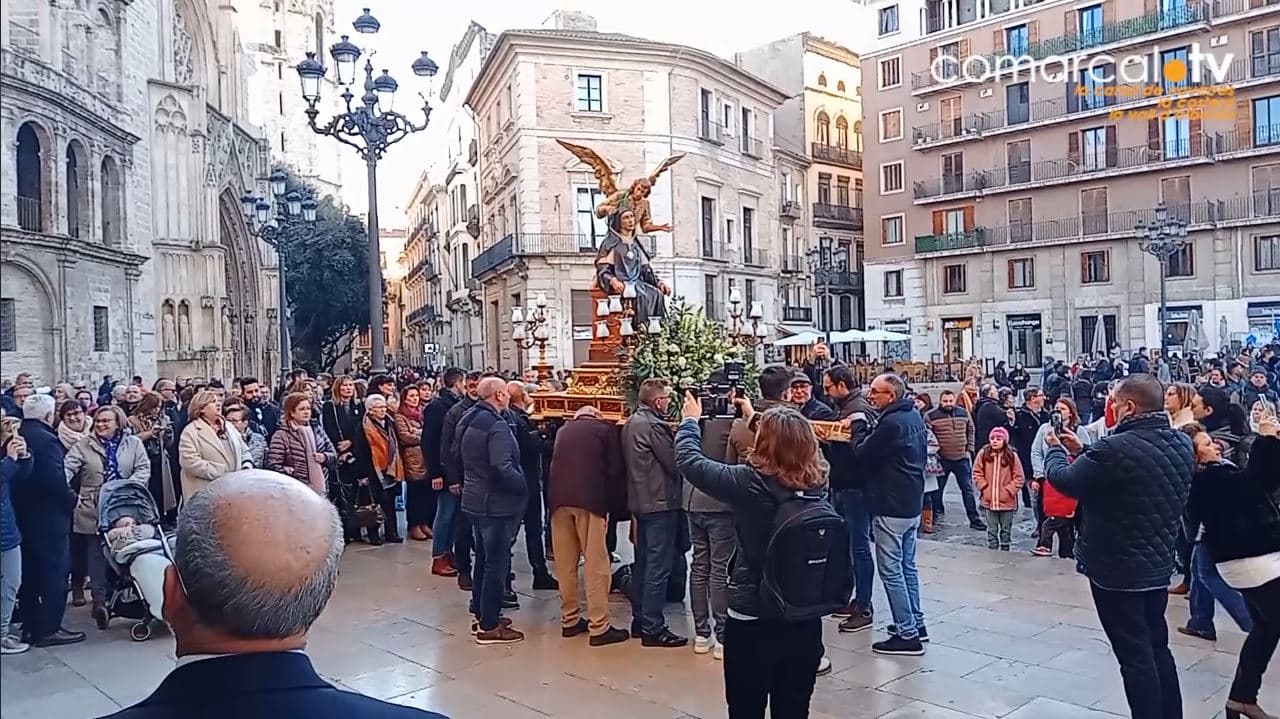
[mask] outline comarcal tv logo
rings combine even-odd
[[[1228,82],[1231,65],[1235,58],[1232,53],[1203,52],[1199,43],[1193,43],[1170,59],[1157,45],[1148,53],[1117,55],[1102,53],[1075,56],[1051,55],[1038,59],[1028,55],[1000,54],[959,59],[940,53],[929,66],[935,83],[1019,82],[1024,81],[1074,85],[1073,93],[1082,99],[1085,107],[1115,106],[1156,98],[1152,105],[1134,109],[1111,109],[1111,118],[1162,119],[1173,117],[1203,117],[1217,119],[1234,119],[1234,89]]]

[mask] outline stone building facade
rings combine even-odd
[[[274,255],[248,233],[239,198],[263,176],[267,158],[255,132],[244,124],[246,63],[230,6],[206,0],[136,0],[132,2],[15,0],[2,4],[0,67],[0,172],[7,191],[0,200],[0,358],[6,371],[32,371],[44,382],[115,377],[271,375],[277,365],[273,338]]]
[[[776,228],[780,204],[773,151],[772,113],[784,100],[783,92],[729,62],[696,49],[594,31],[594,22],[578,13],[556,13],[547,28],[502,33],[466,99],[480,125],[480,215],[482,252],[472,261],[470,276],[482,283],[485,364],[504,370],[522,369],[536,361],[537,349],[519,350],[511,340],[511,310],[546,294],[551,337],[546,354],[555,367],[572,367],[586,360],[595,307],[590,300],[594,255],[607,230],[592,210],[602,199],[593,170],[556,143],[557,138],[589,147],[604,157],[622,186],[650,173],[669,156],[682,153],[686,156],[659,179],[650,198],[654,223],[674,225],[673,233],[656,232],[649,237],[655,271],[681,296],[720,321],[726,320],[729,289],[738,287],[745,299],[762,302],[769,325],[777,321]]]

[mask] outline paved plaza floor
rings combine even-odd
[[[308,650],[321,672],[336,683],[375,697],[442,712],[456,719],[521,719],[541,717],[636,719],[713,719],[725,716],[721,667],[710,655],[696,656],[691,649],[642,648],[638,642],[590,649],[584,636],[569,640],[560,637],[557,592],[531,592],[523,553],[516,560],[522,608],[509,614],[528,639],[509,646],[476,646],[468,634],[467,597],[453,581],[429,576],[427,543],[375,548],[353,545],[344,557],[338,590],[312,633]],[[891,658],[872,655],[870,645],[890,618],[877,580],[876,631],[840,635],[834,621],[826,621],[827,653],[834,663],[834,673],[818,680],[812,706],[816,718],[964,719],[968,717],[1059,719],[1127,715],[1118,670],[1092,608],[1086,583],[1066,560],[1036,558],[1022,551],[1000,553],[956,543],[923,541],[918,555],[931,643],[923,658]],[[68,624],[89,633],[86,643],[0,659],[0,713],[6,719],[80,719],[105,713],[145,697],[174,665],[172,638],[163,632],[144,644],[129,641],[127,621],[116,621],[106,633],[92,628],[86,607],[68,610]],[[1171,633],[1188,719],[1220,716],[1242,636],[1220,610],[1216,644]],[[1280,708],[1280,666],[1273,665],[1264,680],[1263,706]],[[1186,600],[1174,597],[1167,615],[1171,628],[1186,620]],[[611,608],[616,626],[629,625],[629,606],[615,598]],[[666,613],[677,630],[688,629],[686,610],[673,604]]]

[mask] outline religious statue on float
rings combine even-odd
[[[671,293],[671,286],[656,277],[650,262],[651,256],[641,241],[641,234],[673,231],[670,224],[654,225],[650,212],[649,196],[653,186],[662,173],[685,156],[680,154],[666,158],[650,176],[635,179],[627,189],[619,189],[609,164],[594,151],[586,147],[558,140],[559,144],[592,168],[605,199],[596,209],[596,217],[607,218],[608,235],[598,249],[595,263],[597,284],[604,292],[615,295],[635,295],[635,324],[646,327],[650,318],[662,318],[666,313],[665,297]]]

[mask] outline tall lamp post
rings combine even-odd
[[[742,296],[737,287],[730,290],[729,298],[727,335],[730,342],[752,351],[763,343],[768,334],[768,326],[763,321],[763,308],[761,302],[753,301],[745,308]]]
[[[1160,345],[1162,357],[1168,358],[1167,305],[1167,275],[1169,259],[1183,249],[1187,243],[1187,230],[1188,224],[1185,220],[1169,217],[1166,204],[1160,203],[1155,210],[1155,218],[1153,222],[1136,224],[1135,228],[1141,251],[1151,255],[1158,260],[1160,272]]]
[[[288,305],[286,283],[286,257],[280,234],[283,223],[289,219],[301,216],[307,225],[312,225],[316,219],[317,202],[309,197],[304,197],[296,191],[287,191],[287,174],[281,169],[275,169],[267,180],[274,203],[262,197],[247,192],[241,199],[241,205],[252,236],[265,242],[275,250],[277,256],[280,372],[282,376],[291,368],[291,347],[288,322]]]
[[[398,83],[385,68],[376,78],[371,60],[373,50],[367,53],[364,69],[363,94],[353,106],[357,60],[366,52],[344,35],[329,50],[336,71],[337,83],[344,87],[341,97],[347,110],[322,123],[317,120],[322,81],[328,71],[312,51],[296,66],[310,127],[317,134],[329,136],[354,148],[366,163],[368,188],[368,282],[371,350],[370,355],[371,373],[385,373],[385,349],[381,328],[383,324],[383,283],[381,270],[377,205],[377,163],[389,147],[411,134],[427,129],[432,109],[428,100],[423,98],[423,123],[417,124],[392,108]],[[366,7],[352,25],[357,33],[371,37],[379,31],[380,23]],[[430,78],[438,72],[438,65],[423,52],[410,66],[415,76]]]
[[[848,271],[848,256],[836,252],[834,242],[831,237],[824,236],[819,239],[819,246],[809,250],[807,254],[809,267],[814,283],[814,295],[821,298],[820,317],[826,314],[826,321],[822,329],[828,344],[831,336],[831,322],[834,312],[830,305],[831,289],[842,275]]]

